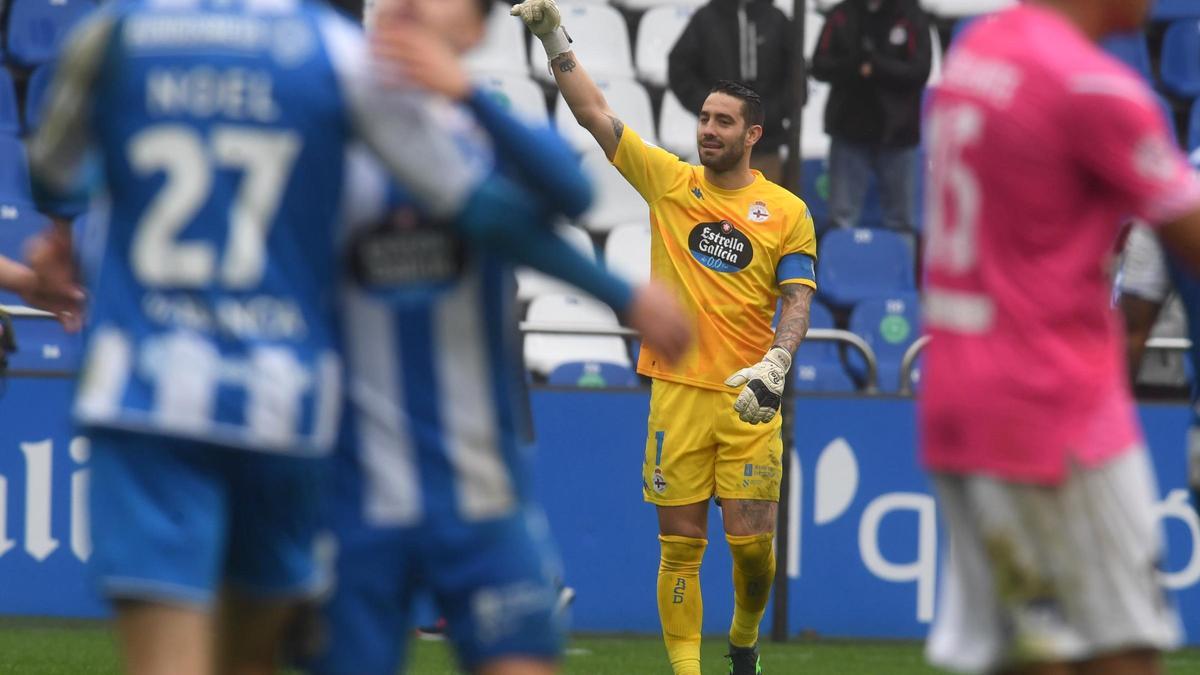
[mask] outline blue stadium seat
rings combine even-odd
[[[13,325],[18,351],[9,357],[9,371],[62,372],[73,373],[79,368],[82,342],[80,334],[68,334],[56,320],[46,317],[13,317]]]
[[[829,224],[829,214],[828,199],[829,187],[828,164],[826,159],[804,159],[802,163],[802,178],[801,197],[809,208],[812,214],[817,231],[822,232]]]
[[[78,21],[96,7],[92,0],[12,0],[9,14],[7,40],[8,52],[11,60],[25,66],[33,66],[51,61],[56,57],[65,36]]]
[[[838,345],[834,342],[818,341],[804,341],[796,352],[791,370],[792,384],[796,391],[807,392],[825,392],[838,393],[855,391],[855,385],[846,372],[842,362]],[[813,302],[810,317],[810,328],[836,328],[834,318],[830,311],[820,302]]]
[[[1137,71],[1148,82],[1153,82],[1150,56],[1145,34],[1141,31],[1132,34],[1112,35],[1105,39],[1102,46],[1108,53]]]
[[[900,368],[904,353],[921,334],[920,323],[919,298],[915,292],[891,294],[864,300],[856,305],[850,316],[849,329],[863,338],[873,349],[878,360],[879,389],[883,392],[896,392],[899,387]],[[866,369],[864,359],[854,350],[848,350],[848,369],[859,378],[865,377]]]
[[[1151,15],[1151,21],[1167,21],[1191,18],[1200,18],[1200,4],[1194,0],[1157,0]]]
[[[1200,157],[1197,152],[1200,148],[1200,100],[1197,100],[1192,106],[1189,118],[1188,133],[1188,142],[1187,147],[1190,153],[1193,166],[1200,166]]]
[[[635,387],[640,384],[636,373],[630,368],[614,364],[601,362],[573,362],[560,365],[551,372],[546,381],[551,385],[587,388]]]
[[[817,272],[819,294],[828,302],[836,307],[847,308],[865,299],[914,289],[914,255],[909,241],[901,234],[885,230],[855,229],[837,229],[829,232],[823,237],[819,246],[819,255]]]
[[[54,63],[41,65],[33,72],[28,81],[26,92],[25,106],[25,134],[32,134],[40,126],[45,100],[49,87],[54,75]]]
[[[0,134],[17,135],[20,130],[20,123],[18,115],[18,104],[14,85],[10,73],[4,67],[0,65]]]
[[[15,137],[0,135],[0,203],[6,203],[15,202],[25,204],[32,201],[28,165],[25,149],[23,143]]]
[[[1190,99],[1200,96],[1200,21],[1190,20],[1183,20],[1170,23],[1164,36],[1161,56],[1160,73],[1164,86],[1170,91],[1182,97]]]

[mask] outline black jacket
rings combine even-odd
[[[825,129],[830,135],[854,142],[892,147],[909,147],[917,145],[920,139],[920,112],[923,89],[930,72],[932,53],[929,21],[916,0],[884,0],[877,12],[868,11],[868,0],[844,0],[829,13],[812,60],[812,76],[832,85],[825,116]],[[873,70],[871,77],[864,77],[859,70],[868,62]]]
[[[792,75],[793,47],[790,20],[769,0],[711,0],[696,11],[670,53],[668,79],[670,88],[686,109],[698,114],[713,85],[719,80],[737,80],[749,85],[762,97],[765,118],[764,143],[781,146],[785,141],[783,121],[788,117],[793,94]]]

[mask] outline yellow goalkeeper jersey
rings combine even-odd
[[[649,204],[651,231],[651,277],[675,290],[682,305],[694,318],[697,341],[691,350],[673,366],[643,345],[637,371],[645,376],[710,389],[725,390],[724,380],[735,371],[759,361],[774,341],[772,323],[782,284],[799,283],[815,288],[816,237],[812,217],[804,201],[756,172],[753,184],[738,190],[724,190],[705,181],[703,167],[688,164],[667,151],[644,142],[634,130],[625,127],[612,163]]]

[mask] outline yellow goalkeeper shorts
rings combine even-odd
[[[753,425],[741,421],[733,406],[740,390],[716,391],[655,379],[652,388],[643,471],[643,492],[645,501],[664,506],[683,505],[707,500],[714,494],[723,499],[745,499],[778,501],[782,469],[782,415],[776,415],[770,423]]]

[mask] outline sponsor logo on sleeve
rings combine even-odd
[[[751,241],[726,220],[720,222],[700,223],[690,233],[688,243],[694,258],[702,265],[717,272],[732,273],[746,269],[753,258],[753,247]]]

